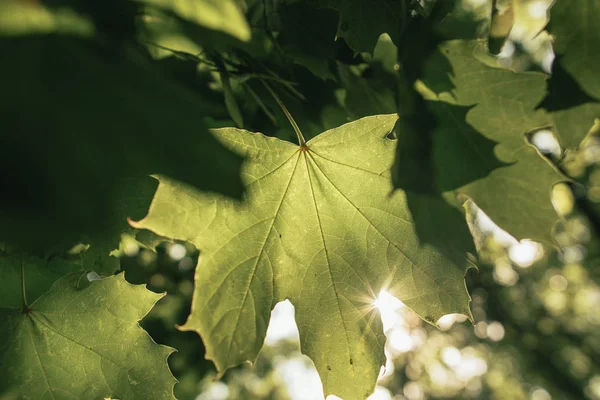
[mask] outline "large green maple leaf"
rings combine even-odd
[[[151,292],[140,286],[132,286],[124,280],[122,274],[94,282],[82,290],[76,287],[81,274],[71,274],[57,281],[48,292],[32,303],[25,313],[19,308],[0,304],[0,311],[0,393],[15,393],[20,398],[43,399],[174,399],[173,388],[176,381],[169,371],[166,360],[173,350],[157,344],[136,324],[162,296]]]
[[[276,303],[287,298],[295,305],[302,351],[313,360],[323,382],[325,394],[334,394],[347,399],[364,399],[371,393],[384,360],[384,338],[381,322],[372,304],[380,290],[386,289],[431,323],[447,313],[469,314],[469,297],[465,289],[464,276],[467,266],[466,257],[456,258],[426,244],[420,244],[407,203],[407,194],[392,187],[390,173],[396,142],[387,138],[397,119],[397,115],[380,115],[362,119],[325,132],[301,146],[259,134],[231,128],[213,131],[217,138],[234,151],[248,157],[242,172],[248,196],[242,203],[213,194],[202,193],[190,187],[162,177],[148,216],[134,226],[151,230],[163,236],[191,241],[202,251],[196,271],[192,311],[183,329],[197,331],[202,337],[207,349],[207,358],[214,360],[219,372],[248,360],[253,361],[263,344],[271,310]]]

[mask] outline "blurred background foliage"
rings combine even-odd
[[[178,399],[216,400],[235,399],[322,399],[320,380],[309,359],[301,355],[290,302],[279,304],[274,310],[265,346],[255,364],[236,367],[219,380],[196,333],[177,331],[189,313],[198,251],[187,243],[167,242],[147,232],[137,232],[123,224],[109,232],[88,232],[88,228],[120,216],[142,218],[156,184],[143,180],[122,184],[144,173],[166,173],[208,189],[239,195],[237,184],[221,186],[239,168],[239,161],[214,143],[208,152],[189,152],[191,142],[171,148],[171,158],[149,163],[146,157],[114,150],[123,143],[129,150],[148,140],[147,136],[130,137],[131,126],[162,127],[142,150],[159,155],[178,133],[203,132],[209,127],[237,126],[294,142],[295,135],[280,107],[264,85],[267,81],[293,115],[307,138],[365,115],[398,112],[398,50],[389,35],[380,35],[373,54],[354,51],[337,33],[341,16],[330,8],[309,9],[310,2],[274,0],[205,0],[197,2],[162,0],[88,2],[63,0],[3,1],[0,7],[0,51],[12,49],[15,36],[49,34],[83,40],[48,50],[47,57],[78,54],[55,66],[58,70],[70,62],[96,76],[96,86],[89,86],[89,76],[73,81],[71,70],[54,88],[41,81],[44,94],[70,87],[72,93],[90,90],[101,94],[106,81],[115,80],[114,63],[125,63],[129,73],[114,85],[126,85],[132,96],[126,109],[112,107],[95,128],[107,133],[91,152],[77,155],[87,169],[64,175],[72,168],[71,158],[83,145],[72,142],[79,130],[94,124],[87,120],[71,124],[69,133],[51,155],[61,162],[51,176],[37,176],[44,163],[24,164],[16,155],[28,153],[5,134],[27,118],[3,120],[3,169],[21,171],[19,178],[41,183],[27,199],[54,199],[46,205],[32,204],[46,224],[41,230],[38,219],[25,227],[23,235],[13,235],[16,223],[0,232],[13,238],[30,238],[31,229],[38,229],[44,243],[52,231],[57,245],[40,253],[82,259],[82,269],[108,274],[124,269],[126,279],[135,284],[147,283],[149,290],[168,293],[141,323],[156,341],[178,349],[168,360],[178,381],[174,391]],[[552,202],[562,218],[554,231],[555,249],[526,240],[519,242],[501,230],[471,202],[470,225],[480,252],[479,271],[470,270],[467,279],[475,325],[459,316],[447,315],[439,322],[441,330],[428,325],[392,296],[382,293],[376,305],[381,312],[387,337],[387,362],[371,400],[478,399],[600,399],[600,130],[596,125],[577,149],[560,149],[550,130],[534,133],[531,140],[573,180],[555,187]],[[484,21],[482,31],[490,33],[490,44],[499,54],[486,56],[489,63],[520,71],[550,71],[554,57],[551,38],[544,30],[551,0],[492,1],[499,11],[490,19],[491,0],[464,0],[458,4],[471,21]],[[27,97],[40,88],[15,87],[21,97],[2,102],[2,112],[28,105],[49,115],[70,116],[106,107],[112,100],[111,94],[54,108],[52,101]],[[3,61],[1,82],[6,86],[21,72]],[[130,83],[140,73],[161,77],[149,87]],[[210,162],[218,166],[209,181],[196,181],[185,173],[207,168],[202,175],[211,177]],[[56,232],[56,222],[83,216],[85,221]],[[23,58],[40,49],[39,44],[21,42]],[[434,1],[412,2],[416,13],[429,11]],[[2,206],[29,204],[23,198],[4,198]],[[36,58],[12,65],[44,66],[43,62]],[[132,207],[122,208],[123,199],[137,198]],[[73,179],[84,182],[91,178],[93,185],[72,185]],[[7,188],[19,179],[3,176]],[[174,98],[185,98],[178,109],[173,107]],[[60,120],[52,116],[53,127],[64,128]],[[43,208],[49,204],[63,204],[59,210]],[[46,184],[58,180],[57,191]],[[71,245],[79,240],[83,246],[73,250]],[[208,162],[197,163],[213,151]],[[102,63],[93,58],[102,53]]]

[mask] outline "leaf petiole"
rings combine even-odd
[[[306,141],[299,127],[288,110],[279,97],[273,90],[270,86],[264,79],[260,78],[260,79],[263,84],[274,98],[279,105],[286,116],[288,120],[292,126],[297,136],[300,147],[305,148],[306,146]]]
[[[22,307],[21,309],[22,313],[26,314],[30,312],[31,310],[28,306],[27,298],[26,298],[25,277],[24,270],[23,253],[21,252],[20,258],[21,258],[20,262],[21,266],[21,287],[22,303]]]

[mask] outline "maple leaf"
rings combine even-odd
[[[551,202],[551,193],[554,185],[566,179],[527,141],[526,134],[550,125],[551,121],[547,113],[537,107],[544,97],[547,78],[545,74],[531,72],[519,73],[486,65],[474,57],[480,42],[458,40],[445,42],[439,46],[438,52],[429,60],[423,81],[430,88],[450,78],[454,88],[435,94],[429,93],[425,95],[431,100],[436,100],[432,109],[440,121],[439,126],[433,134],[433,153],[438,164],[436,180],[439,188],[456,191],[467,195],[502,228],[519,239],[526,238],[552,243],[552,229],[558,218]],[[440,59],[446,59],[451,63],[452,73],[439,69]],[[464,112],[457,113],[462,107]],[[507,194],[512,201],[507,201]]]
[[[583,91],[596,99],[600,99],[600,78],[598,74],[598,66],[600,62],[600,55],[597,50],[600,46],[600,31],[598,27],[600,20],[600,0],[573,0],[568,2],[555,1],[550,11],[551,22],[548,27],[550,33],[555,37],[554,48],[563,67],[577,82]]]
[[[174,399],[173,388],[176,381],[169,371],[166,360],[173,350],[165,346],[158,345],[136,324],[162,296],[151,292],[140,286],[133,286],[124,280],[122,274],[93,282],[83,289],[76,288],[82,274],[76,273],[62,278],[53,285],[50,290],[31,304],[25,313],[19,308],[0,305],[0,316],[2,323],[0,330],[0,392],[14,393],[25,398],[40,399],[90,399],[107,398],[130,399]]]
[[[240,40],[245,41],[250,40],[251,34],[250,28],[246,19],[235,0],[141,0],[141,2],[173,12],[183,18],[208,29],[224,32]]]
[[[26,292],[26,297],[30,302],[34,301],[48,290],[56,280],[70,273],[76,272],[81,270],[81,265],[58,258],[53,258],[49,260],[45,260],[39,257],[33,255],[18,253],[0,255],[0,281],[10,284],[5,285],[0,293],[0,307],[20,307],[22,302],[21,286],[19,283],[23,271],[23,277],[27,283],[25,288]]]
[[[195,289],[191,314],[183,329],[197,331],[202,337],[207,349],[207,358],[213,360],[221,374],[229,367],[255,359],[264,341],[271,310],[277,302],[288,299],[295,305],[302,351],[313,360],[323,382],[325,394],[335,394],[346,399],[366,398],[373,390],[384,358],[384,337],[380,319],[373,305],[380,290],[386,289],[432,324],[447,313],[469,314],[469,297],[465,289],[464,275],[468,265],[464,253],[461,259],[449,256],[430,245],[420,244],[407,203],[407,193],[392,188],[390,173],[396,142],[387,138],[397,119],[397,115],[380,115],[362,119],[325,132],[301,146],[259,134],[232,128],[214,130],[215,136],[233,151],[248,158],[242,171],[248,195],[242,203],[214,194],[200,192],[186,185],[161,177],[159,187],[147,217],[132,225],[152,230],[159,235],[193,242],[201,251],[195,277]]]
[[[352,49],[356,52],[365,52],[372,53],[379,37],[383,33],[388,33],[395,43],[399,43],[402,30],[405,26],[410,15],[409,11],[410,3],[406,0],[393,1],[385,0],[326,0],[317,4],[338,10],[340,14],[340,27],[337,35],[344,38]]]

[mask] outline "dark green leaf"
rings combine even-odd
[[[314,74],[324,79],[333,79],[334,77],[329,65],[333,63],[335,53],[334,42],[338,24],[338,14],[332,10],[311,8],[307,2],[299,2],[291,5],[280,7],[279,12],[281,23],[280,35],[278,39],[286,54],[290,54],[296,63],[307,68]]]
[[[326,6],[338,10],[340,14],[340,23],[338,35],[344,38],[351,48],[356,52],[365,52],[372,53],[381,33],[388,33],[395,43],[399,43],[402,30],[404,29],[410,17],[409,0],[323,0],[316,3],[321,6]]]
[[[561,145],[566,148],[573,148],[577,147],[586,135],[593,125],[596,118],[600,117],[600,102],[591,97],[581,90],[576,80],[565,71],[559,57],[554,61],[553,66],[552,74],[548,82],[548,94],[540,106],[549,112],[551,120],[554,126],[554,131]]]
[[[82,256],[83,268],[94,271],[101,275],[112,275],[119,267],[118,259],[110,254],[114,250],[118,250],[122,233],[132,233],[133,229],[128,225],[127,219],[137,220],[146,214],[156,190],[158,183],[156,179],[149,177],[138,177],[134,178],[125,178],[119,181],[115,193],[115,207],[113,213],[107,216],[107,230],[102,232],[83,237],[82,241],[90,246]]]
[[[9,255],[0,255],[0,280],[4,285],[0,293],[0,307],[9,307],[18,308],[22,306],[21,267],[23,269],[26,286],[26,298],[29,303],[33,302],[48,290],[56,280],[68,274],[82,269],[81,265],[73,262],[58,258],[54,258],[47,260],[31,255],[17,252]]]
[[[478,42],[450,41],[441,45],[439,53],[429,61],[424,83],[435,85],[437,79],[447,79],[446,72],[438,70],[438,58],[445,57],[451,62],[453,72],[451,79],[456,89],[436,95],[430,93],[431,98],[441,102],[434,111],[440,123],[433,136],[436,173],[441,174],[436,185],[447,190],[456,188],[458,192],[466,194],[502,228],[518,238],[529,238],[550,243],[552,229],[558,218],[551,203],[551,191],[554,184],[565,179],[526,140],[526,134],[550,124],[548,117],[543,110],[534,110],[545,94],[546,76],[539,73],[518,73],[488,66],[474,58]],[[462,112],[443,114],[449,105],[462,106]]]
[[[550,20],[549,31],[555,37],[554,48],[555,52],[562,57],[560,61],[564,69],[576,80],[583,91],[596,99],[600,99],[600,75],[598,71],[600,64],[600,33],[600,0],[580,0],[562,1],[555,1],[550,11]]]
[[[167,366],[167,357],[174,351],[167,347],[158,345],[137,324],[162,296],[151,292],[142,287],[128,284],[121,275],[93,282],[84,289],[76,288],[80,274],[72,274],[57,281],[48,292],[31,304],[25,313],[18,308],[0,307],[0,377],[0,392],[14,391],[20,398],[43,399],[174,399],[173,388],[175,381]]]
[[[162,173],[200,187],[240,197],[242,188],[239,176],[240,158],[226,151],[205,128],[195,95],[164,76],[134,47],[108,48],[95,41],[54,35],[0,38],[0,51],[8,57],[0,66],[0,85],[3,89],[1,98],[0,164],[5,172],[0,179],[5,190],[0,203],[2,225],[0,235],[16,241],[57,240],[74,233],[91,233],[106,230],[107,218],[116,206],[112,199],[119,179],[126,176]]]

